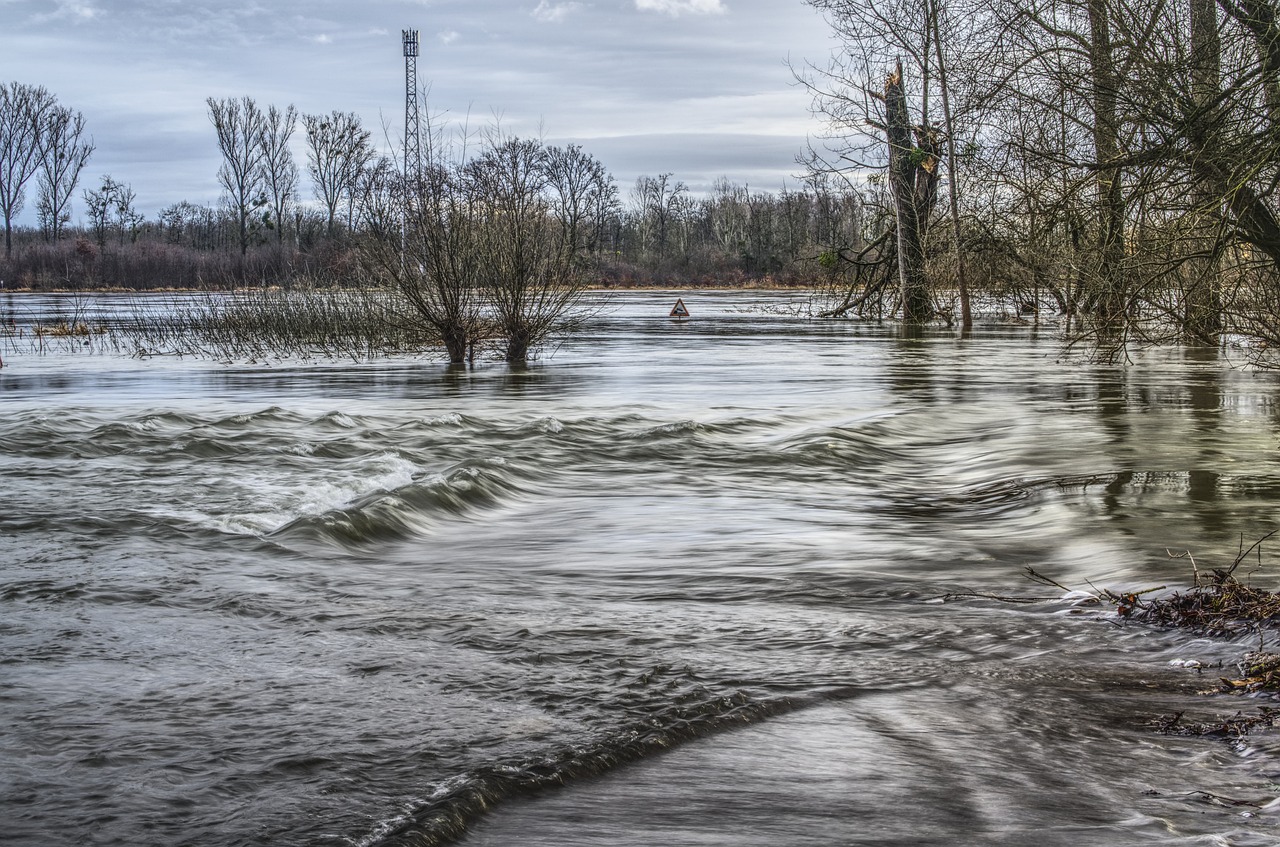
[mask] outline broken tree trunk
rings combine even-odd
[[[937,199],[938,165],[936,133],[926,126],[914,127],[914,140],[907,105],[901,60],[885,82],[886,132],[889,150],[889,184],[895,211],[898,246],[898,265],[902,305],[902,318],[905,323],[925,323],[932,315],[931,301],[924,273],[924,238],[929,218]]]

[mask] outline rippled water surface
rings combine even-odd
[[[1122,369],[1063,359],[1057,338],[1022,327],[985,328],[964,344],[942,331],[904,339],[893,328],[810,322],[791,314],[799,295],[723,293],[685,296],[693,320],[667,320],[674,294],[617,297],[586,330],[525,370],[490,362],[458,371],[432,361],[256,365],[5,350],[0,396],[0,843],[19,845],[463,845],[1280,844],[1280,740],[1263,734],[1242,743],[1158,735],[1146,722],[1181,710],[1204,718],[1256,705],[1197,696],[1220,672],[1193,673],[1172,660],[1233,661],[1246,646],[1115,624],[1063,601],[1025,605],[939,598],[948,593],[1046,594],[1021,576],[1028,565],[1071,587],[1185,585],[1191,565],[1166,553],[1192,550],[1199,562],[1229,563],[1239,545],[1275,528],[1280,485],[1275,377],[1233,371],[1204,351],[1157,351]],[[6,301],[22,318],[55,305],[35,297]],[[1253,574],[1255,585],[1280,587],[1280,565]],[[107,314],[130,305],[106,299],[89,305]]]

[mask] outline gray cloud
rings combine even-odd
[[[507,132],[577,140],[615,171],[624,193],[639,173],[671,172],[694,188],[721,176],[769,189],[791,179],[807,136],[819,130],[785,63],[787,57],[823,59],[829,47],[825,23],[807,6],[770,0],[405,0],[248,2],[233,0],[67,0],[56,5],[32,0],[8,0],[0,40],[0,77],[44,85],[66,104],[84,112],[98,148],[85,174],[85,183],[96,183],[105,172],[133,186],[148,216],[174,201],[217,202],[217,154],[206,113],[205,98],[250,95],[262,103],[295,104],[302,112],[356,111],[389,150],[395,145],[402,125],[404,69],[399,30],[418,27],[423,36],[418,78],[430,86],[429,108],[444,121],[482,123],[499,113]],[[300,138],[294,149],[301,161],[306,154]]]
[[[564,143],[577,143],[600,159],[615,177],[624,198],[638,177],[670,172],[695,194],[708,193],[718,179],[725,178],[754,190],[776,191],[786,186],[797,188],[801,180],[795,158],[802,152],[793,136],[780,136],[725,133],[692,134],[671,133],[597,138],[564,139]],[[672,167],[671,162],[679,162],[680,168]]]

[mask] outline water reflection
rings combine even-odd
[[[911,400],[931,403],[934,399],[934,376],[931,351],[933,339],[929,338],[923,328],[918,326],[899,326],[891,330],[894,341],[892,345],[893,355],[887,359],[885,367],[887,384],[893,392]]]
[[[1153,520],[1166,526],[1165,533],[1170,540],[1187,537],[1186,518],[1190,517],[1202,535],[1218,539],[1239,531],[1239,507],[1224,488],[1231,480],[1223,471],[1228,436],[1223,430],[1224,377],[1231,371],[1214,348],[1193,348],[1167,360],[1139,364],[1123,370],[1100,367],[1092,373],[1096,388],[1095,415],[1108,438],[1107,453],[1117,470],[1105,487],[1102,503],[1105,514],[1126,532],[1151,533]],[[1170,409],[1185,409],[1184,415],[1170,414]],[[1171,502],[1179,494],[1183,505]]]
[[[1095,387],[1094,400],[1097,418],[1108,435],[1113,446],[1123,451],[1127,446],[1130,436],[1130,428],[1128,420],[1129,401],[1126,389],[1126,375],[1124,371],[1112,368],[1098,367],[1092,370],[1092,380]]]

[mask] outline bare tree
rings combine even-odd
[[[956,151],[956,129],[951,102],[951,87],[948,81],[948,69],[943,42],[939,0],[925,0],[930,29],[933,34],[934,53],[943,109],[943,126],[946,142],[946,158],[948,178],[948,196],[956,263],[956,275],[961,311],[961,322],[962,332],[971,331],[973,322],[970,301],[959,206],[960,193]]]
[[[545,166],[554,212],[563,223],[565,238],[573,250],[584,256],[597,253],[601,246],[607,221],[618,205],[616,187],[604,164],[576,144],[565,148],[551,147],[545,149]]]
[[[655,253],[660,268],[666,258],[670,241],[682,206],[682,200],[688,193],[687,186],[682,181],[674,180],[672,173],[662,173],[655,177],[643,175],[638,178],[632,192],[632,201],[635,213],[641,223],[641,236],[645,246]]]
[[[482,266],[482,281],[498,332],[504,340],[504,358],[509,362],[525,362],[534,347],[570,320],[580,302],[585,282],[578,260],[582,247],[568,236],[570,223],[553,204],[548,150],[535,140],[499,137],[496,132],[488,139],[488,150],[464,166],[463,173],[472,202],[473,222],[479,227],[481,248],[489,259]]]
[[[938,16],[928,0],[889,0],[883,3],[861,3],[854,0],[807,0],[808,4],[825,13],[846,49],[825,68],[811,68],[799,77],[814,95],[816,110],[827,118],[828,131],[825,150],[813,151],[809,160],[810,172],[836,174],[856,184],[879,170],[889,190],[885,201],[892,214],[882,219],[893,231],[878,233],[871,243],[885,247],[851,253],[838,249],[832,253],[839,261],[852,263],[852,279],[867,286],[884,278],[875,265],[893,262],[903,321],[916,324],[930,319],[934,312],[926,265],[926,241],[936,203],[943,141],[930,107],[935,61]],[[850,291],[840,309],[860,299]],[[883,78],[882,88],[872,81]]]
[[[6,257],[12,256],[12,222],[24,207],[26,184],[40,167],[40,139],[45,115],[56,103],[55,97],[42,87],[15,82],[0,84],[0,211],[4,215]]]
[[[366,225],[365,237],[359,242],[359,257],[366,276],[373,284],[392,289],[402,297],[408,308],[407,321],[424,325],[440,339],[451,364],[463,364],[473,357],[475,346],[484,336],[482,264],[489,260],[479,242],[470,199],[459,176],[464,154],[437,128],[427,132],[428,144],[425,162],[412,197],[397,164],[386,158],[367,170],[362,183],[361,213]]]
[[[332,236],[338,207],[345,202],[351,205],[358,180],[376,156],[371,140],[371,132],[364,129],[358,114],[334,112],[329,115],[304,115],[303,120],[306,129],[309,151],[308,172],[313,182],[316,195],[324,205],[327,213],[327,231]]]
[[[145,221],[145,217],[135,208],[136,194],[128,184],[119,183],[115,195],[115,213],[118,241],[122,246],[127,233],[131,243],[137,243],[139,228]]]
[[[1127,307],[1124,273],[1125,245],[1125,204],[1120,160],[1121,150],[1121,118],[1117,103],[1121,89],[1121,81],[1116,65],[1111,33],[1111,11],[1106,0],[1086,0],[1089,36],[1087,43],[1094,146],[1099,225],[1097,274],[1098,294],[1095,307],[1105,328],[1111,330],[1123,317]]]
[[[93,140],[85,138],[85,122],[82,114],[65,107],[55,107],[46,111],[40,135],[40,167],[38,179],[39,190],[37,213],[48,239],[56,241],[61,237],[63,226],[70,222],[70,201],[82,171],[94,149]]]
[[[1195,257],[1187,263],[1184,307],[1182,319],[1184,337],[1191,342],[1216,344],[1223,325],[1222,304],[1218,274],[1218,220],[1222,200],[1213,181],[1202,176],[1196,180],[1194,217],[1199,243],[1194,246]],[[1221,45],[1217,10],[1214,0],[1189,0],[1189,41],[1193,108],[1200,114],[1211,113],[1221,92]],[[1217,128],[1210,122],[1196,140],[1202,149],[1216,148],[1219,144]]]
[[[368,164],[357,177],[354,188],[356,215],[359,227],[367,236],[377,239],[384,239],[399,235],[403,224],[403,177],[398,163],[388,156],[382,156]]]
[[[219,100],[212,97],[207,99],[210,119],[215,129],[218,146],[224,161],[218,172],[219,181],[226,192],[228,203],[237,221],[241,254],[247,253],[250,237],[250,221],[255,212],[267,203],[264,179],[264,149],[261,139],[263,131],[264,115],[251,97],[246,96],[240,99],[230,98]]]
[[[263,184],[273,216],[278,242],[284,242],[286,223],[297,191],[298,171],[289,144],[297,123],[298,113],[294,106],[290,105],[282,112],[272,104],[262,118],[260,138]]]
[[[87,189],[82,193],[90,226],[99,247],[105,246],[112,214],[118,206],[118,195],[122,186],[109,175],[105,175],[98,189]]]
[[[585,154],[574,153],[572,165],[537,141],[503,137],[496,129],[485,135],[480,154],[469,157],[466,137],[450,143],[437,131],[430,132],[425,164],[415,184],[392,183],[393,167],[378,168],[370,184],[386,186],[364,203],[372,208],[367,221],[385,222],[370,228],[361,244],[362,265],[374,282],[396,289],[410,307],[415,318],[438,334],[452,363],[470,361],[477,344],[497,336],[504,360],[522,363],[550,336],[577,321],[585,279],[584,255],[589,248],[584,222],[593,204],[598,206],[613,194],[612,184]],[[403,217],[403,232],[386,227],[388,206],[394,206]]]
[[[917,125],[913,130],[908,111],[902,64],[898,62],[886,79],[884,93],[885,115],[884,124],[889,147],[888,177],[896,220],[898,269],[901,289],[902,319],[907,324],[927,322],[933,311],[928,286],[924,276],[924,238],[937,197],[938,165],[937,133],[926,125]]]

